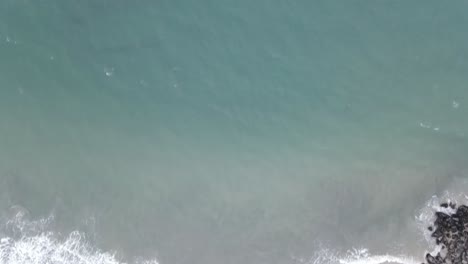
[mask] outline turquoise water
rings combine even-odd
[[[421,234],[413,225],[414,216],[432,196],[441,194],[467,175],[468,36],[466,32],[468,3],[461,1],[442,2],[374,1],[203,1],[45,0],[1,0],[0,8],[0,210],[4,224],[11,222],[12,212],[24,211],[31,225],[53,215],[53,223],[46,228],[59,238],[75,230],[85,233],[93,247],[115,254],[122,262],[156,258],[161,264],[190,263],[293,263],[313,257],[320,244],[340,251],[363,246],[377,253],[400,253],[419,258],[424,251]]]

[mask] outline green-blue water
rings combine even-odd
[[[161,264],[192,263],[295,263],[296,256],[309,258],[320,243],[341,249],[363,246],[378,252],[394,251],[401,244],[408,246],[416,258],[423,251],[417,231],[408,223],[432,195],[441,193],[457,179],[467,176],[468,90],[468,1],[251,1],[203,0],[199,1],[51,0],[0,0],[0,215],[8,215],[11,206],[19,205],[28,210],[32,220],[55,215],[54,229],[64,233],[77,229],[94,234],[93,243],[103,250],[115,250],[120,258],[127,260],[157,257]]]

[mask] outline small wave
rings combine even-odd
[[[0,233],[0,264],[126,264],[117,259],[114,253],[103,251],[93,246],[87,239],[85,234],[78,231],[73,231],[67,237],[60,239],[53,231],[46,231],[49,223],[53,220],[52,216],[47,218],[35,221],[29,221],[24,219],[26,214],[24,210],[19,210],[12,219],[5,222]],[[159,264],[156,259],[135,261],[135,264]]]
[[[419,264],[421,263],[417,261],[410,257],[402,256],[396,256],[385,254],[387,255],[376,255],[364,257],[356,259],[340,259],[339,262],[341,264],[370,264],[391,263],[412,264]]]
[[[305,264],[374,264],[389,263],[412,264],[421,264],[411,257],[405,256],[396,256],[387,254],[383,255],[373,255],[369,253],[368,249],[363,248],[359,249],[353,249],[346,252],[348,253],[341,255],[334,251],[326,248],[322,248],[317,251],[311,259],[307,260],[296,258],[295,259],[298,263]]]
[[[0,255],[1,263],[9,264],[32,263],[30,264],[61,263],[86,264],[115,264],[119,263],[112,254],[95,250],[83,240],[84,236],[76,231],[71,233],[66,240],[60,241],[54,238],[52,233],[47,233],[31,237],[23,237],[17,240],[7,237],[0,239]]]

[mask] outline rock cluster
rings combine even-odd
[[[442,203],[440,206],[444,208],[451,208],[451,210],[444,210],[447,212],[451,211],[455,213],[435,212],[436,218],[433,226],[428,227],[428,230],[432,232],[431,236],[436,240],[436,244],[440,246],[440,251],[435,256],[428,253],[426,256],[426,260],[428,264],[468,264],[468,206],[462,205],[457,207],[455,203]]]

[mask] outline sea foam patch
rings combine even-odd
[[[53,220],[53,216],[35,221],[30,221],[25,219],[27,211],[14,209],[17,211],[13,217],[5,222],[0,231],[0,264],[126,264],[118,259],[114,253],[102,251],[91,244],[87,239],[85,234],[78,231],[74,231],[64,238],[59,238],[53,231],[47,231],[49,225]],[[137,261],[133,264],[160,264],[154,259]]]
[[[411,257],[402,255],[392,255],[388,254],[380,255],[374,255],[369,252],[367,248],[361,248],[349,250],[344,254],[341,254],[335,251],[326,248],[322,248],[315,252],[312,258],[308,259],[294,258],[297,263],[310,264],[375,264],[388,263],[411,264],[420,264],[420,262]]]

